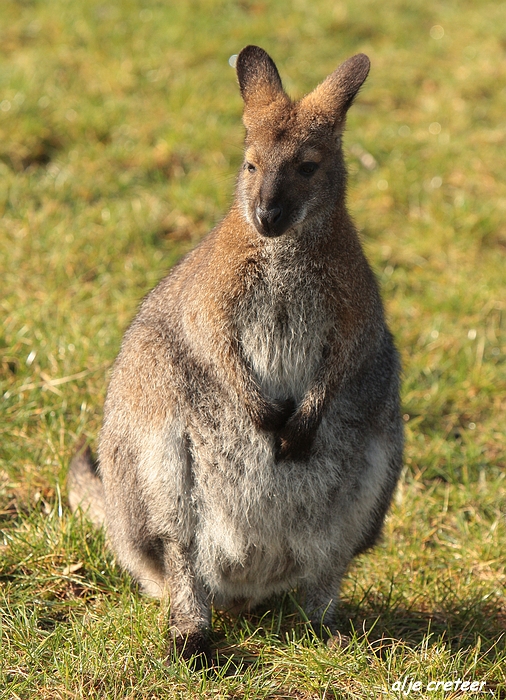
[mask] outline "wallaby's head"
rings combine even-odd
[[[255,46],[246,46],[237,57],[236,68],[244,106],[243,122],[246,128],[245,159],[238,183],[238,195],[245,217],[262,236],[277,237],[290,230],[296,230],[316,217],[321,220],[329,215],[344,197],[346,175],[341,148],[341,137],[345,124],[346,114],[369,71],[369,59],[363,54],[355,55],[340,66],[309,94],[294,103],[285,92],[275,64],[264,50]]]

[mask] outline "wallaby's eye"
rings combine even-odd
[[[303,162],[299,167],[299,173],[306,177],[311,177],[317,170],[319,166],[318,163],[312,162]]]
[[[249,162],[246,162],[244,166],[245,169],[249,171],[248,172],[252,173],[256,171],[256,166],[253,164]]]

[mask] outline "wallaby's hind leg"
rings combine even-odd
[[[164,542],[164,559],[166,575],[167,593],[170,605],[170,632],[172,636],[171,645],[169,649],[168,663],[178,657],[188,660],[193,656],[197,657],[196,662],[197,666],[208,665],[211,661],[211,650],[208,639],[211,618],[208,593],[196,576],[192,566],[190,552],[184,550],[179,544],[172,542]]]
[[[199,667],[210,662],[211,654],[208,639],[208,632],[210,625],[210,607],[207,592],[195,574],[190,551],[178,542],[157,538],[149,541],[144,540],[142,550],[135,540],[121,542],[121,555],[130,572],[147,594],[168,602],[170,609],[169,621],[171,640],[168,652],[168,663],[180,658],[187,660],[195,656],[200,658],[195,662]]]
[[[111,430],[116,426],[110,421],[111,439],[102,439],[101,458],[108,511],[108,534],[121,563],[132,575],[147,594],[165,600],[170,607],[170,625],[171,641],[168,653],[170,661],[180,658],[187,660],[198,655],[197,666],[210,660],[207,632],[210,625],[210,609],[207,592],[195,573],[193,544],[195,525],[191,502],[192,476],[192,463],[186,436],[177,422],[173,421],[167,430],[152,431],[143,436],[139,431],[135,441],[119,440]]]

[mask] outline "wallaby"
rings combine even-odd
[[[341,144],[346,114],[369,71],[369,59],[360,53],[345,62],[311,93],[294,103],[285,93],[275,64],[262,48],[247,45],[236,58],[236,70],[244,103],[245,159],[238,178],[234,202],[222,222],[148,294],[124,338],[108,389],[96,473],[89,452],[78,454],[71,464],[69,491],[74,510],[81,503],[98,525],[105,518],[108,537],[119,561],[150,595],[169,599],[172,654],[186,659],[199,654],[205,663],[211,656],[208,638],[211,606],[255,605],[271,595],[297,587],[303,596],[305,613],[317,632],[336,633],[333,618],[341,580],[352,558],[376,543],[401,468],[403,436],[399,405],[399,359],[386,324],[379,290],[346,207],[346,173]]]

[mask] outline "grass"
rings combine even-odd
[[[506,252],[506,88],[504,3],[424,0],[360,0],[279,2],[207,0],[167,3],[156,1],[3,0],[0,9],[0,270],[2,279],[0,469],[0,698],[41,698],[401,698],[396,681],[483,680],[489,697],[506,698],[505,508],[506,314],[504,263]],[[372,59],[372,73],[350,113],[346,143],[350,173],[349,204],[382,287],[390,321],[403,356],[406,466],[379,548],[355,561],[344,584],[340,627],[353,637],[348,650],[330,650],[310,637],[292,596],[271,601],[263,610],[236,618],[215,611],[214,632],[219,664],[212,672],[192,673],[183,665],[165,667],[166,610],[139,595],[87,521],[70,515],[65,498],[65,474],[76,440],[83,435],[96,442],[108,371],[139,300],[218,220],[231,200],[235,172],[242,157],[241,99],[227,58],[248,43],[258,43],[272,54],[292,95],[308,91],[353,52],[364,51]],[[440,686],[429,698],[456,698],[469,694]]]

